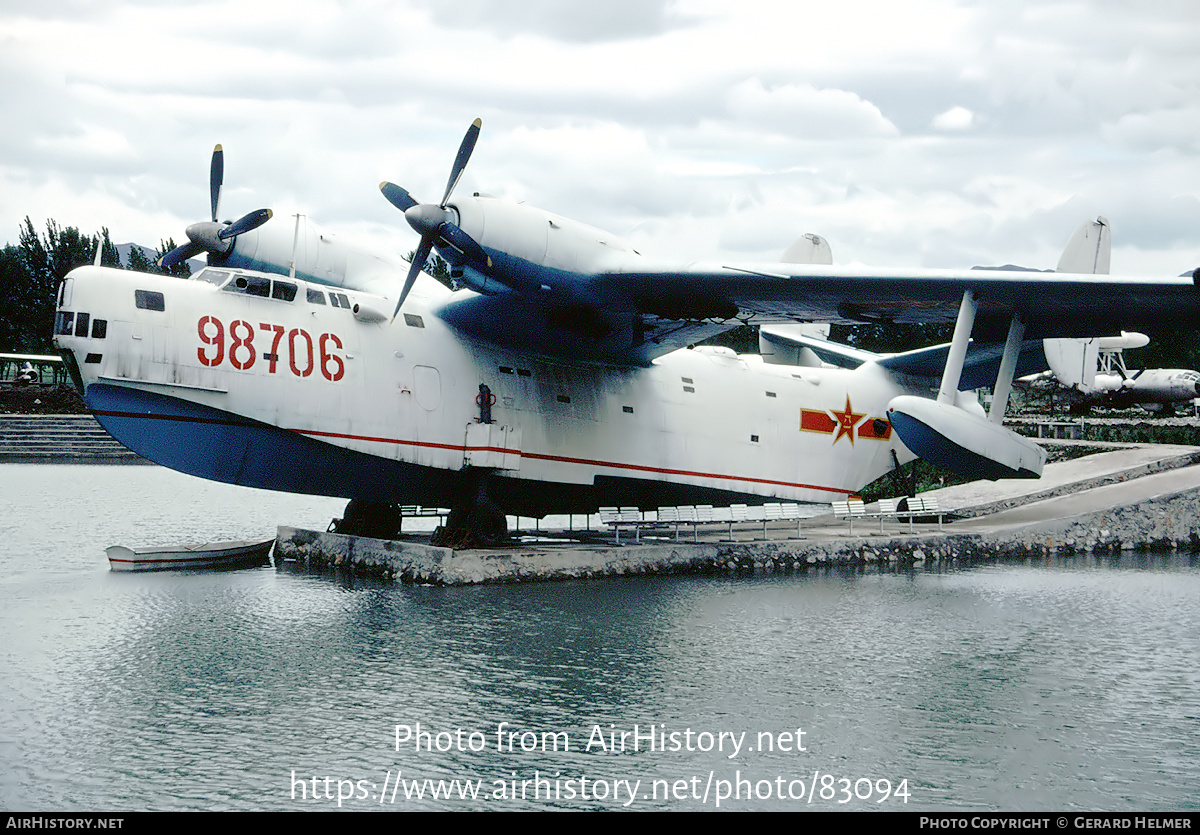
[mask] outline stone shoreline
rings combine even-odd
[[[457,551],[409,541],[385,541],[284,527],[279,527],[275,559],[298,561],[310,566],[343,567],[359,574],[401,581],[445,586],[658,574],[785,573],[822,565],[917,564],[929,561],[977,561],[1038,558],[1076,554],[1113,555],[1125,552],[1200,551],[1200,491],[1187,491],[1063,519],[996,529],[978,525],[990,517],[948,523],[945,531],[866,533],[853,537],[845,535],[844,524],[818,518],[806,526],[804,539],[787,539],[784,527],[772,532],[781,538],[738,541],[703,541],[699,543],[664,541],[625,545],[572,543],[566,544],[535,543],[502,549]]]

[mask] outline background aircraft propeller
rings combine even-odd
[[[442,254],[453,267],[470,261],[484,268],[491,266],[490,259],[480,245],[455,223],[455,214],[447,208],[448,201],[469,160],[479,136],[482,120],[476,119],[468,129],[461,143],[448,179],[444,194],[439,204],[422,204],[412,197],[406,189],[389,182],[380,183],[380,190],[388,201],[403,212],[408,223],[421,237],[411,263],[410,269],[393,315],[394,320],[435,245],[444,250]]]
[[[196,256],[207,251],[211,256],[225,256],[232,248],[236,237],[259,227],[272,217],[272,211],[268,209],[255,210],[232,222],[221,222],[217,221],[223,187],[224,159],[222,146],[218,144],[214,148],[210,169],[210,198],[211,220],[190,225],[185,232],[190,242],[173,249],[159,260],[159,266],[169,267]]]
[[[1122,388],[1130,388],[1145,369],[1138,369],[1132,376],[1128,375],[1122,364],[1117,364],[1115,369],[1122,382]]]

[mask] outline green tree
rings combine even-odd
[[[20,257],[26,272],[23,283],[14,291],[10,318],[18,328],[21,350],[48,353],[52,348],[52,336],[55,302],[59,285],[70,269],[93,262],[98,236],[85,236],[75,227],[62,228],[52,219],[47,221],[45,234],[39,235],[27,215],[20,230]]]
[[[449,265],[437,252],[430,252],[422,271],[452,289],[456,289],[451,277]],[[409,252],[404,258],[411,263],[415,254],[415,250]]]
[[[741,325],[696,344],[728,347],[739,354],[759,354],[758,327],[749,325]]]
[[[96,243],[96,237],[82,235],[77,227],[61,228],[54,219],[47,220],[46,231],[42,237],[38,235],[28,215],[20,231],[20,245],[27,265],[38,283],[51,288],[49,294],[52,298],[59,282],[73,269],[93,262]]]
[[[156,263],[148,257],[140,246],[134,245],[130,250],[127,265],[127,269],[138,272],[154,273],[159,271],[160,269]]]
[[[103,227],[99,241],[101,253],[101,266],[117,268],[122,270],[123,267],[117,247],[111,241],[109,235],[109,231],[107,227]]]
[[[32,277],[26,266],[20,248],[7,244],[0,253],[0,351],[26,353],[43,352],[44,347],[39,343],[37,321],[33,318],[36,307],[34,300],[36,291]]]
[[[950,324],[911,324],[882,323],[847,326],[832,324],[829,337],[831,341],[878,353],[896,353],[948,342],[953,336],[954,326]]]
[[[1150,368],[1179,368],[1193,370],[1200,370],[1200,335],[1194,332],[1176,331],[1147,331],[1146,335],[1150,338],[1150,343],[1142,348],[1130,350],[1124,353],[1125,366],[1131,370]]]
[[[188,278],[192,273],[191,269],[186,260],[169,267],[163,267],[158,264],[164,256],[177,247],[172,237],[160,242],[160,246],[156,251],[153,267],[150,271],[182,278]]]

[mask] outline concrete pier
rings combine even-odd
[[[642,535],[642,543],[614,545],[611,534],[593,531],[589,541],[529,542],[491,550],[456,550],[425,545],[415,538],[386,541],[280,527],[275,559],[296,560],[315,566],[330,565],[405,582],[450,585],[670,573],[774,573],[796,571],[815,565],[970,560],[1200,548],[1200,448],[1156,445],[1114,447],[1112,451],[1047,466],[1043,479],[978,482],[930,492],[950,515],[939,532],[937,523],[917,523],[912,534],[906,521],[859,519],[851,536],[846,522],[827,515],[805,520],[801,539],[793,522],[769,523],[764,538],[762,522],[734,524],[732,540],[726,523],[700,528],[699,542],[677,541],[662,529]]]

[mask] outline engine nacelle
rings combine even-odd
[[[302,216],[298,218],[292,216],[239,235],[233,249],[220,263],[228,266],[287,275],[294,259],[295,276],[305,280],[328,285],[378,293],[376,282],[393,282],[407,273],[408,264],[400,259],[381,256],[360,245],[344,240]]]
[[[965,477],[994,480],[1002,478],[1039,478],[1047,456],[1041,447],[979,414],[970,413],[956,406],[910,395],[902,395],[891,400],[888,407],[888,418],[901,440],[917,456]]]
[[[457,200],[448,207],[457,214],[459,227],[484,249],[495,262],[492,277],[521,292],[547,292],[560,289],[554,285],[568,276],[586,275],[610,271],[640,255],[636,251],[609,233],[524,204],[515,204],[493,198],[476,196]]]

